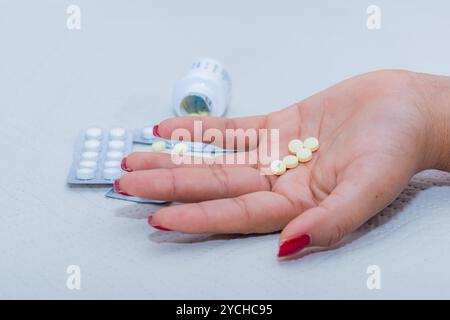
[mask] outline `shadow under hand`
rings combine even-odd
[[[115,216],[123,218],[136,219],[147,219],[149,216],[151,214],[165,206],[168,206],[168,204],[132,204],[134,205],[130,205],[122,207],[116,210],[115,215]]]
[[[156,231],[148,236],[149,240],[154,242],[161,243],[169,243],[190,244],[201,243],[215,241],[232,240],[241,239],[252,238],[260,236],[261,237],[268,234],[188,234],[176,232]]]

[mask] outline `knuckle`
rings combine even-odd
[[[227,171],[221,166],[213,168],[210,168],[211,170],[212,175],[215,179],[221,188],[226,196],[230,196],[230,190],[229,179]]]
[[[250,211],[249,209],[245,199],[241,198],[237,197],[239,198],[233,198],[233,200],[238,207],[242,215],[243,222],[242,225],[245,226],[251,225],[254,219],[252,213],[251,209]]]
[[[339,224],[334,227],[329,236],[327,239],[326,246],[329,247],[330,247],[340,242],[348,232],[348,228],[345,225]]]

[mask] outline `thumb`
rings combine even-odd
[[[345,179],[334,189],[332,193],[317,206],[307,210],[291,221],[283,230],[280,236],[278,257],[285,257],[298,253],[307,247],[317,246],[320,247],[328,247],[337,243],[346,235],[354,231],[366,221],[395,199],[398,194],[403,189],[404,185],[400,182],[404,180],[400,178],[396,185],[391,179],[388,186],[385,182],[380,182],[380,176],[371,176],[363,175],[352,173],[353,178]]]

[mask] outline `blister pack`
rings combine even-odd
[[[162,204],[170,202],[168,201],[154,200],[145,198],[130,196],[121,195],[121,194],[115,192],[113,188],[104,195],[108,198],[116,199],[138,203],[149,204]]]
[[[113,184],[114,180],[120,177],[123,173],[121,169],[121,160],[132,151],[133,132],[119,127],[106,130],[98,127],[90,127],[80,134],[75,146],[74,157],[67,180],[67,183],[71,185],[106,185]]]
[[[133,134],[133,142],[141,144],[152,145],[156,142],[163,141],[165,142],[166,151],[171,151],[180,141],[175,141],[169,140],[153,136],[153,127],[144,127],[146,128],[136,129]],[[213,145],[199,142],[183,142],[183,144],[187,144],[189,152],[198,153],[208,154],[210,155],[228,153],[233,153],[237,151],[233,150],[223,149]]]

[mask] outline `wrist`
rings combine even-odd
[[[422,112],[422,115],[425,121],[425,129],[426,145],[425,150],[429,154],[424,165],[424,169],[434,169],[450,171],[450,77],[425,74],[417,74],[420,97],[421,102],[417,105]]]

